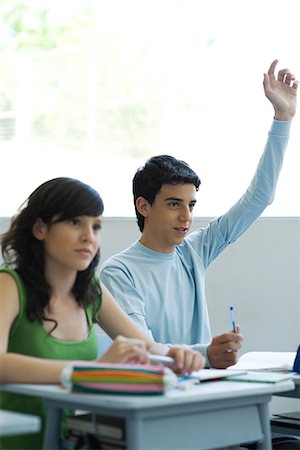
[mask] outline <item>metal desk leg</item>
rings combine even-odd
[[[268,403],[263,403],[258,405],[260,418],[263,434],[263,440],[260,442],[258,442],[258,449],[263,450],[272,450],[271,432],[270,425],[269,411],[269,407]]]
[[[43,450],[52,450],[60,448],[60,437],[61,415],[61,411],[60,407],[55,407],[54,405],[48,404],[47,407],[47,417],[45,433],[44,439]]]
[[[143,420],[140,418],[135,416],[134,418],[132,417],[127,417],[126,420],[126,444],[127,444],[126,448],[129,450],[141,450],[145,448],[145,444],[143,442],[142,436]],[[149,448],[150,444],[147,447]]]

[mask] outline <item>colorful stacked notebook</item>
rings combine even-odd
[[[157,395],[162,394],[168,389],[175,386],[177,381],[176,375],[168,368],[162,366],[141,364],[136,364],[132,365],[126,364],[100,363],[92,363],[87,365],[74,365],[70,373],[70,391],[74,393],[109,394],[121,394],[130,395],[134,394],[145,395]]]

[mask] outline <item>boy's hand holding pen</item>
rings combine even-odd
[[[210,365],[215,368],[224,369],[230,366],[235,364],[238,360],[238,351],[241,347],[241,345],[243,338],[240,334],[240,326],[236,322],[234,307],[230,306],[229,310],[230,314],[230,318],[232,327],[232,331],[214,337],[210,345],[208,346],[207,353]]]
[[[238,359],[237,353],[241,346],[243,338],[240,334],[240,327],[236,322],[234,307],[230,306],[229,310],[232,327],[232,331],[214,337],[207,349],[207,354],[211,368],[212,367],[220,369],[224,369],[236,363]],[[197,354],[197,359],[188,363],[185,358],[183,359],[182,355],[177,354],[183,350],[175,346],[170,349],[170,354],[166,356],[149,354],[149,359],[151,364],[162,364],[167,366],[179,373],[185,374],[203,368],[205,361],[198,351]],[[181,364],[181,368],[178,364],[178,359]]]

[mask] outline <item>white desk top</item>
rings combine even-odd
[[[258,395],[270,395],[295,389],[293,381],[286,381],[279,383],[253,383],[222,381],[214,381],[200,384],[186,391],[182,391],[175,389],[170,390],[163,395],[145,397],[147,396],[110,395],[98,394],[76,394],[70,393],[59,385],[43,385],[21,384],[5,384],[0,386],[2,390],[30,395],[43,397],[45,399],[51,399],[59,401],[67,401],[76,405],[80,404],[84,407],[91,405],[99,405],[99,403],[117,409],[121,407],[124,409],[152,408],[164,405],[192,403],[243,397]]]
[[[4,410],[0,410],[0,436],[6,436],[20,434],[39,432],[40,428],[40,418],[32,415],[26,414],[17,413],[9,411]]]
[[[2,390],[45,398],[49,413],[44,444],[46,449],[58,448],[57,438],[60,424],[60,409],[67,407],[95,411],[113,416],[122,416],[127,420],[128,432],[128,448],[137,448],[141,450],[152,448],[162,448],[184,448],[186,438],[178,428],[178,424],[182,426],[182,416],[193,417],[201,422],[205,429],[201,439],[202,448],[219,448],[223,443],[211,428],[211,423],[217,423],[222,432],[227,434],[228,446],[263,438],[262,448],[271,450],[269,415],[267,405],[273,394],[293,390],[295,385],[292,380],[279,383],[251,383],[227,381],[212,381],[200,383],[186,392],[174,388],[163,395],[151,396],[141,396],[90,394],[74,394],[58,385],[44,385],[8,384],[0,386]],[[186,426],[189,431],[189,442],[191,448],[197,448],[199,439],[198,430],[195,430],[194,421],[187,419]],[[173,430],[171,437],[168,428],[171,422],[177,431]],[[232,424],[238,424],[236,430]]]

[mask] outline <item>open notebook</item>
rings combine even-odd
[[[244,371],[231,370],[223,369],[200,369],[202,370],[192,372],[189,376],[177,376],[177,388],[181,390],[187,390],[196,385],[200,383],[211,381],[216,381],[224,379],[225,380],[234,375],[242,375],[248,373]]]
[[[277,383],[285,381],[292,379],[292,372],[285,372],[265,371],[250,371],[241,375],[232,376],[227,379],[230,381],[253,382],[260,383]]]
[[[296,352],[272,352],[261,351],[257,352],[248,352],[241,356],[237,364],[229,367],[230,370],[256,370],[287,371],[292,371],[296,357]]]
[[[221,369],[200,369],[202,370],[192,372],[190,376],[193,378],[195,378],[200,382],[218,380],[232,376],[241,375],[245,374],[246,372],[245,370],[241,370],[237,371],[235,370]]]

